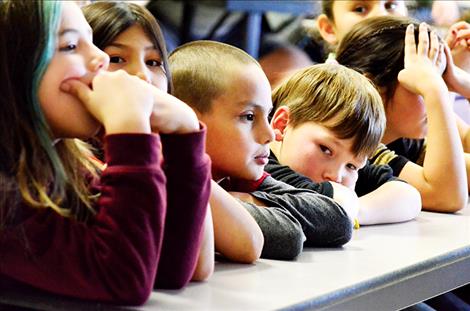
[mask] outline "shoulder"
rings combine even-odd
[[[392,168],[394,176],[398,176],[401,171],[406,163],[410,161],[407,157],[400,154],[389,148],[388,145],[380,144],[370,159],[370,163],[376,165],[388,165]]]

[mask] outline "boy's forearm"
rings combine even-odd
[[[360,208],[359,206],[358,220],[361,225],[370,225],[386,223],[391,223],[407,221],[416,217],[419,213],[421,209],[421,200],[419,192],[413,186],[401,181],[390,181],[373,191],[359,198]]]
[[[358,212],[359,204],[358,198],[354,191],[340,184],[331,181],[333,188],[333,200],[343,207],[348,216],[353,224],[357,216]]]
[[[262,232],[255,220],[253,218],[238,201],[216,183],[212,180],[212,189],[210,201],[214,226],[215,246],[216,250],[229,260],[245,263],[250,263],[258,259],[261,253],[264,241]]]
[[[260,207],[251,203],[243,202],[243,205],[256,221],[262,230],[264,238],[264,243],[261,256],[262,258],[282,260],[291,260],[297,257],[302,252],[305,239],[306,239],[301,225],[297,219],[288,211],[282,208],[270,207]]]
[[[201,245],[200,248],[199,255],[196,267],[192,277],[192,281],[203,281],[209,278],[213,274],[214,268],[214,237],[213,222],[210,207],[207,210],[206,216],[202,233]]]

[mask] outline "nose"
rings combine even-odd
[[[258,136],[259,136],[258,141],[259,143],[263,144],[267,144],[271,143],[274,139],[275,135],[273,130],[266,118],[262,123]]]
[[[91,60],[89,63],[89,70],[92,72],[96,72],[99,70],[107,70],[107,69],[109,65],[109,57],[106,53],[95,46],[93,46],[91,56],[92,54]]]
[[[149,83],[151,83],[151,78],[145,63],[140,62],[136,62],[132,63],[131,61],[131,63],[127,71],[128,71],[129,74],[134,75],[143,80]]]
[[[339,183],[341,184],[342,182],[342,177],[341,168],[333,167],[329,167],[324,171],[323,178],[324,180]]]

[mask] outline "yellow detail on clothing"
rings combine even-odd
[[[387,146],[381,143],[376,150],[371,158],[371,162],[376,165],[382,165],[390,163],[397,156],[395,152],[387,148]]]
[[[354,227],[352,228],[356,229],[359,229],[360,227],[360,225],[358,219],[356,219],[358,218],[354,219]]]

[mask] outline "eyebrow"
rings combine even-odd
[[[130,45],[122,44],[123,43],[113,42],[115,43],[110,43],[107,47],[111,46],[113,47],[122,48],[126,48],[130,47]],[[154,50],[158,51],[157,47],[153,45],[143,48],[145,49],[143,50]]]
[[[248,102],[242,101],[237,103],[239,107],[244,107],[242,108],[251,107],[260,110],[265,110],[265,107],[259,104],[254,103],[252,102]],[[273,106],[271,105],[268,110],[268,114],[273,108]]]
[[[59,37],[63,36],[68,33],[71,33],[78,34],[79,36],[80,32],[76,29],[71,28],[67,28],[62,30],[59,32]],[[87,32],[90,36],[92,33],[92,32],[91,28],[89,28],[88,27]]]

